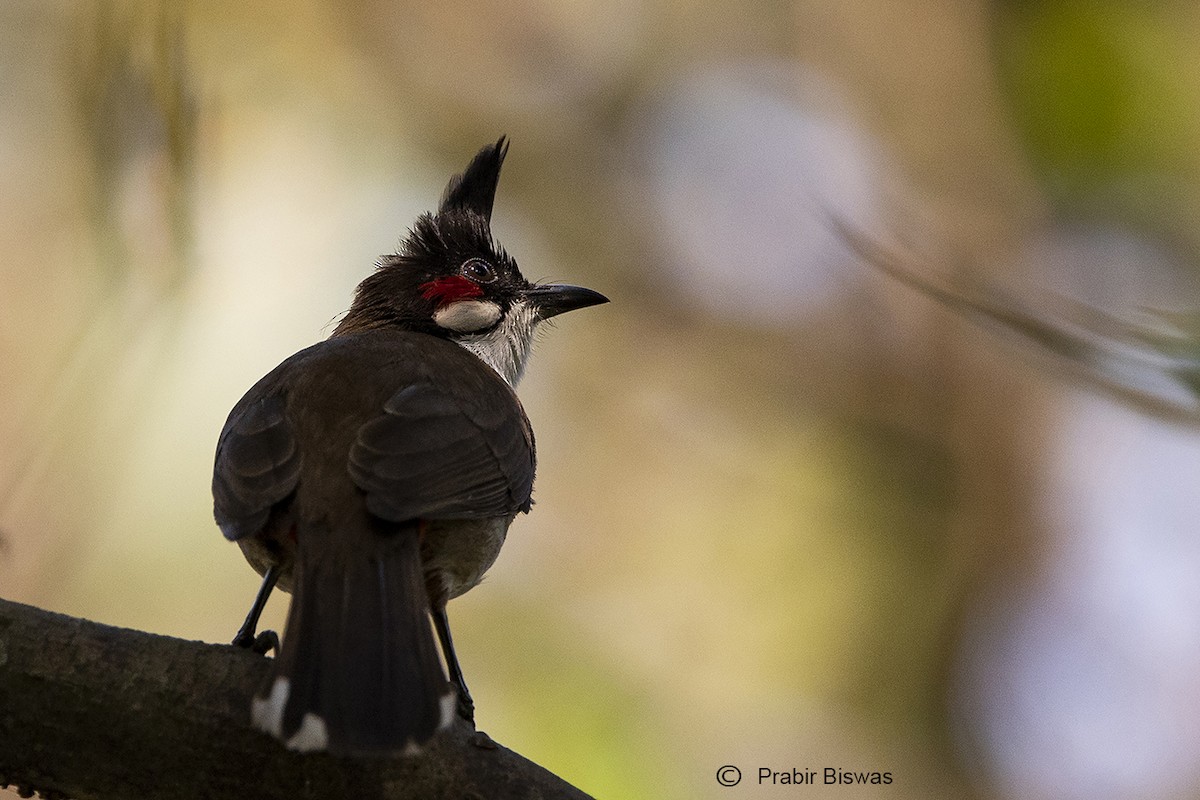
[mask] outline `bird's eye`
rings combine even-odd
[[[497,273],[494,267],[487,262],[480,259],[471,259],[462,266],[461,271],[464,276],[477,283],[484,284],[494,281],[497,277]]]

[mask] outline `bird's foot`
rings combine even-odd
[[[266,630],[255,635],[253,632],[239,631],[232,642],[233,645],[264,656],[273,651],[277,656],[280,651],[280,641],[276,631]]]
[[[470,740],[471,744],[478,748],[488,750],[493,750],[497,749],[499,745],[486,733],[482,731],[476,731],[472,736]]]
[[[469,693],[461,691],[457,693],[458,698],[457,703],[457,712],[459,716],[465,720],[474,728],[475,724],[474,714],[475,706],[473,701]]]

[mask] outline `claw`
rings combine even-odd
[[[272,630],[267,630],[261,632],[255,637],[250,645],[251,651],[264,656],[273,651],[278,656],[280,649],[280,640],[276,632]]]
[[[458,715],[471,724],[473,728],[475,727],[474,712],[475,706],[470,694],[465,692],[458,692],[457,711]]]
[[[280,639],[275,631],[268,630],[260,632],[256,635],[249,632],[241,631],[230,644],[264,656],[273,650],[277,655],[280,650]]]
[[[277,656],[280,651],[280,635],[274,631],[263,631],[257,634],[247,631],[238,631],[238,636],[233,637],[233,642],[229,642],[236,647],[255,652],[260,656],[264,656],[274,649]]]

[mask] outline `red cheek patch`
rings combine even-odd
[[[440,307],[461,300],[483,296],[482,288],[464,276],[449,276],[424,283],[417,287],[421,290],[423,299],[434,301],[435,305]]]

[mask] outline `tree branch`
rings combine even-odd
[[[589,800],[587,795],[530,761],[474,732],[463,721],[437,737],[421,756],[389,759],[349,759],[320,754],[297,755],[249,726],[251,694],[265,679],[269,660],[238,648],[195,642],[103,625],[0,600],[0,786],[13,783],[22,793],[36,790],[47,797],[70,796],[80,800],[153,797],[157,799],[344,797],[435,800],[439,798],[555,798]]]

